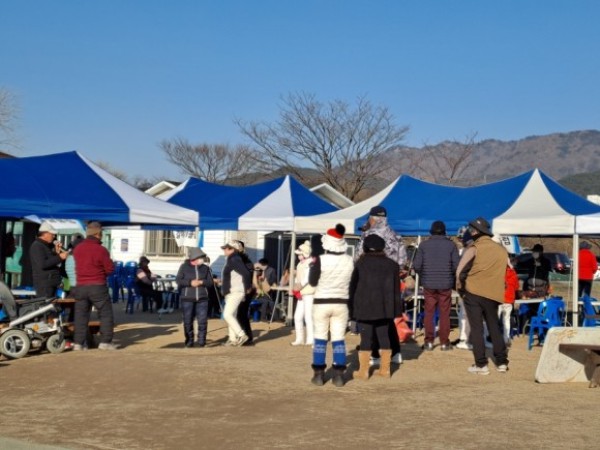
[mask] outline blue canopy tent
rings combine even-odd
[[[161,228],[198,226],[198,212],[176,206],[150,196],[131,186],[102,169],[77,152],[67,152],[44,156],[6,159],[0,159],[0,170],[3,187],[0,193],[0,217],[9,218],[21,218],[33,215],[43,218],[73,219],[85,221],[97,220],[105,224],[139,224]]]
[[[206,182],[192,177],[162,198],[170,203],[195,210],[200,213],[200,230],[246,230],[269,231],[293,231],[295,217],[331,212],[338,209],[322,199],[291,177],[287,176],[270,181],[246,186],[227,186]]]

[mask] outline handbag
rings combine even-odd
[[[400,342],[403,343],[412,338],[414,334],[413,330],[409,327],[408,322],[408,317],[404,312],[401,316],[394,319],[394,322],[398,336]]]

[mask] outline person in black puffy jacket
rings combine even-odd
[[[209,268],[205,263],[206,254],[199,248],[191,248],[189,254],[189,258],[180,267],[176,279],[180,294],[180,298],[182,306],[184,331],[185,339],[184,345],[188,348],[194,346],[194,317],[198,323],[198,328],[196,345],[203,348],[206,344],[206,339],[208,323],[208,308],[209,296],[208,289],[212,289],[213,285],[213,278]]]

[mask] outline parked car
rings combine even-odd
[[[554,272],[564,274],[570,274],[572,266],[570,259],[566,253],[552,252],[544,252],[542,256],[546,258],[550,261],[551,269]],[[517,263],[516,270],[519,275],[527,274],[527,264],[533,257],[531,253],[523,253],[517,256]]]

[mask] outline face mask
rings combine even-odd
[[[533,252],[533,254],[532,254],[535,259],[539,259],[541,255],[540,254],[539,252]]]

